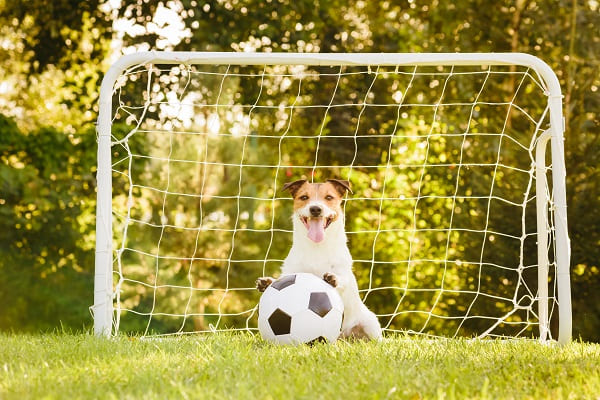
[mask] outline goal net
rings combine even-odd
[[[284,183],[303,178],[316,182],[331,178],[350,180],[353,191],[345,200],[346,230],[362,299],[377,314],[384,331],[439,337],[531,337],[568,341],[570,337],[569,246],[566,223],[560,87],[552,71],[537,58],[520,54],[343,54],[139,53],[122,58],[107,74],[102,85],[98,134],[99,148],[96,279],[93,311],[97,335],[132,331],[147,336],[256,329],[259,294],[253,286],[258,276],[277,276],[292,243],[291,198],[281,190]]]

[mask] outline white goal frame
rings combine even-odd
[[[94,295],[94,304],[91,308],[94,320],[94,333],[98,336],[111,337],[114,313],[113,264],[111,131],[112,123],[112,100],[115,84],[123,71],[133,66],[147,63],[170,64],[302,65],[323,66],[376,66],[458,66],[481,65],[498,66],[512,65],[526,67],[537,73],[545,88],[548,100],[549,128],[538,139],[536,151],[536,177],[546,173],[546,151],[548,142],[551,148],[553,213],[554,225],[557,298],[559,319],[558,342],[562,344],[571,341],[572,331],[570,272],[570,247],[567,224],[564,148],[564,125],[561,88],[557,77],[551,68],[539,58],[524,53],[422,53],[418,54],[400,53],[387,54],[375,53],[346,54],[268,53],[186,52],[140,52],[124,56],[114,63],[105,75],[101,85],[97,131],[98,141],[96,240]],[[538,273],[538,282],[547,282],[549,273],[547,220],[548,200],[539,194],[536,198],[537,218]],[[549,336],[548,285],[539,285],[539,339],[545,341]],[[544,179],[536,179],[537,193],[544,193]]]

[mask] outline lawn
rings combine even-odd
[[[55,398],[152,399],[180,398],[283,399],[367,399],[396,398],[400,399],[443,398],[449,399],[478,398],[500,399],[585,398],[597,399],[600,394],[600,344],[574,342],[564,347],[523,340],[509,341],[429,340],[399,337],[388,338],[382,342],[341,342],[311,346],[285,347],[272,346],[249,334],[222,334],[163,339],[143,339],[123,337],[107,340],[84,334],[56,334],[34,335],[0,334],[0,399]]]

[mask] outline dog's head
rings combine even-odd
[[[342,210],[341,206],[343,198],[347,191],[351,192],[349,182],[344,180],[330,179],[323,183],[310,183],[306,180],[298,180],[284,185],[282,190],[288,190],[291,194],[294,200],[294,217],[299,219],[307,230],[307,235],[309,239],[316,243],[320,242],[324,239],[326,229],[333,223],[342,217]]]

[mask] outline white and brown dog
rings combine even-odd
[[[344,316],[341,337],[380,339],[382,335],[380,325],[374,313],[369,310],[360,299],[357,282],[352,270],[352,258],[347,245],[347,239],[344,226],[344,217],[341,205],[346,191],[350,191],[349,181],[330,179],[323,183],[309,183],[305,179],[285,184],[282,190],[289,190],[294,200],[293,227],[293,242],[292,247],[281,269],[282,275],[303,272],[319,276],[336,288],[340,294],[344,304]],[[269,277],[262,277],[257,280],[257,289],[262,292],[275,280]]]

